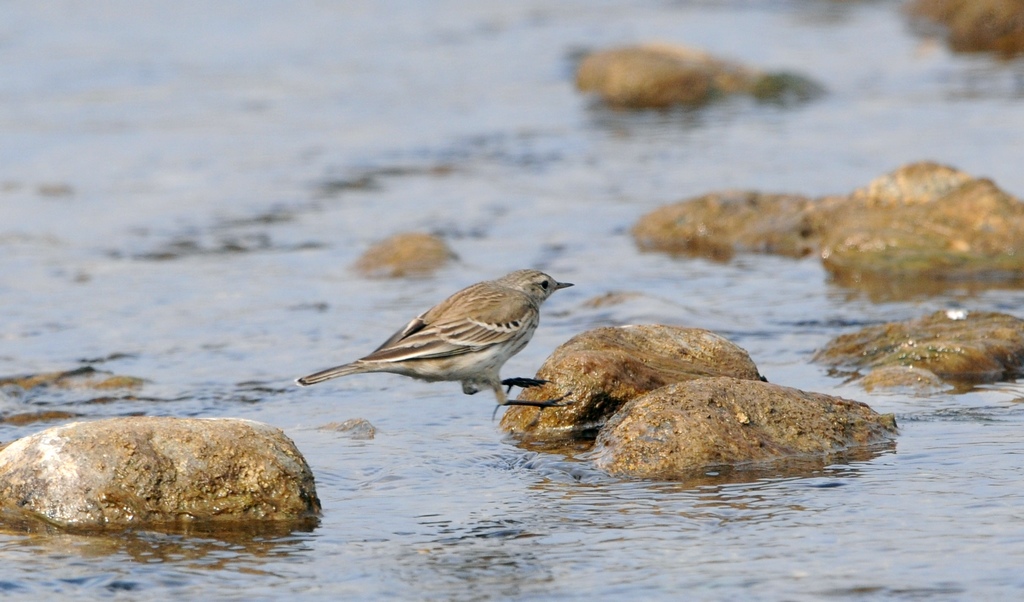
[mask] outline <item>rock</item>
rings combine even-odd
[[[129,376],[115,375],[109,372],[97,370],[89,366],[70,370],[0,378],[0,386],[16,386],[26,390],[44,386],[49,386],[64,389],[96,389],[100,390],[121,389],[138,389],[145,383],[144,379]]]
[[[866,186],[853,192],[850,197],[870,207],[888,207],[896,205],[915,205],[924,204],[951,193],[974,178],[966,173],[951,167],[931,162],[919,162],[905,165],[890,173],[877,177]]]
[[[249,420],[152,417],[129,417],[66,424],[14,441],[0,452],[0,509],[5,515],[39,520],[65,528],[181,527],[196,523],[237,523],[310,519],[320,512],[312,472],[293,443],[278,429]]]
[[[1006,56],[1016,55],[1024,51],[1024,4],[1019,0],[914,0],[907,5],[906,10],[913,16],[923,17],[942,24],[948,29],[948,42],[953,50],[964,52],[993,51]]]
[[[350,438],[356,440],[370,440],[375,438],[376,428],[367,420],[360,418],[354,418],[339,422],[331,422],[318,427],[318,430],[329,431],[345,434]]]
[[[939,311],[919,319],[871,326],[854,333],[840,335],[815,354],[814,360],[839,370],[854,374],[882,368],[907,367],[929,372],[949,383],[981,383],[1015,378],[1024,372],[1024,320],[1005,314],[990,312]],[[881,386],[883,374],[870,382],[874,386]]]
[[[931,163],[910,164],[878,179],[844,200],[822,203],[811,221],[822,231],[821,256],[826,269],[842,282],[851,283],[863,278],[921,278],[947,281],[1024,279],[1024,203],[1002,191],[991,180],[975,178],[951,168]]]
[[[719,260],[728,260],[737,252],[757,252],[799,257],[815,252],[818,247],[818,233],[809,221],[809,211],[814,203],[811,198],[795,195],[767,194],[750,191],[722,191],[708,194],[659,208],[641,217],[631,230],[637,245],[643,251],[657,251],[703,257]]]
[[[879,415],[863,403],[747,379],[712,377],[677,383],[658,389],[625,404],[601,430],[591,456],[598,467],[616,476],[668,479],[678,479],[719,466],[742,468],[785,459],[827,455],[890,441],[897,431],[893,415]]]
[[[65,411],[55,410],[47,410],[43,411],[19,413],[7,415],[0,418],[0,423],[19,426],[23,426],[37,422],[45,422],[60,421],[80,417],[80,414]]]
[[[845,196],[832,196],[814,200],[800,196],[741,191],[715,192],[659,208],[641,217],[631,230],[639,249],[725,260],[740,252],[771,253],[795,258],[817,252],[834,282],[863,289],[880,298],[901,298],[942,293],[952,287],[1019,287],[1024,281],[1024,202],[1000,190],[994,183],[940,164],[925,162],[906,165]]]
[[[375,278],[392,278],[429,275],[457,257],[441,238],[423,233],[400,233],[371,246],[355,263],[354,268],[363,276]]]
[[[824,94],[826,90],[821,84],[805,76],[790,72],[777,72],[773,73],[761,74],[755,78],[750,87],[749,92],[759,102],[784,105],[812,100]]]
[[[697,106],[726,95],[741,93],[752,94],[761,100],[782,101],[790,98],[805,99],[821,94],[822,88],[810,80],[791,74],[764,74],[686,46],[665,44],[648,44],[594,52],[585,56],[577,69],[576,84],[579,91],[596,93],[612,107],[630,109],[663,108],[675,105]]]
[[[519,399],[539,401],[566,395],[565,402],[573,402],[561,407],[540,409],[526,406],[511,406],[501,419],[501,428],[524,439],[560,439],[589,436],[627,401],[665,385],[695,378],[724,375],[756,380],[761,378],[755,364],[744,350],[718,335],[706,330],[663,325],[639,325],[633,326],[597,328],[577,335],[557,348],[538,370],[536,378],[551,381],[545,385],[524,390]]]
[[[869,392],[877,390],[900,390],[917,395],[923,396],[949,390],[949,386],[935,374],[929,370],[907,366],[888,366],[871,370],[868,374],[854,381]]]

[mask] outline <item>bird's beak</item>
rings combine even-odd
[[[572,283],[562,282],[558,282],[557,284],[556,282],[555,290],[557,290],[570,287],[575,285]]]

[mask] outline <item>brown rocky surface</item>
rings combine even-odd
[[[601,430],[591,456],[598,467],[616,476],[642,478],[679,479],[721,466],[740,469],[788,459],[825,456],[856,448],[888,443],[897,434],[893,415],[879,415],[863,403],[817,393],[811,393],[755,380],[724,377],[709,377],[677,383],[660,388],[626,403]]]
[[[959,311],[937,311],[919,319],[875,325],[835,338],[815,354],[814,360],[848,374],[863,374],[883,368],[907,367],[928,372],[948,383],[970,383],[991,382],[1017,377],[1024,366],[1024,320],[1005,314],[993,312],[967,312]],[[880,374],[872,385],[877,387],[882,378]],[[927,378],[923,373],[917,372],[916,378]]]
[[[701,377],[725,375],[756,380],[761,378],[756,366],[744,350],[720,336],[707,330],[661,325],[637,325],[631,326],[597,328],[577,335],[557,348],[537,371],[536,378],[551,381],[545,385],[524,390],[519,399],[538,401],[565,396],[565,406],[542,409],[520,406],[511,406],[501,420],[501,429],[525,438],[556,439],[591,434],[627,401],[668,384]]]
[[[450,249],[443,239],[429,234],[412,232],[397,234],[375,244],[366,250],[354,265],[354,269],[364,276],[374,278],[395,278],[413,276],[426,276],[441,268],[456,257],[455,253]]]
[[[5,516],[69,528],[181,527],[201,523],[240,524],[269,521],[293,521],[314,518],[320,511],[312,473],[303,457],[281,430],[260,423],[237,419],[206,419],[155,417],[131,417],[72,423],[51,428],[13,442],[0,451],[0,511]]]

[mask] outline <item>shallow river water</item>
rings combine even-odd
[[[803,0],[537,2],[0,2],[0,376],[92,367],[147,380],[132,396],[77,390],[0,390],[0,442],[63,422],[7,420],[17,415],[56,410],[88,419],[132,414],[250,418],[282,427],[311,463],[325,512],[312,531],[216,535],[133,532],[111,537],[0,532],[0,593],[28,598],[353,599],[1016,599],[1024,594],[1024,385],[1006,382],[948,394],[867,393],[809,360],[829,338],[867,324],[920,316],[937,309],[999,310],[1024,317],[1021,290],[960,285],[936,294],[880,295],[832,284],[818,261],[746,255],[724,264],[638,252],[628,231],[639,216],[662,204],[726,187],[818,195],[847,192],[910,161],[935,160],[993,180],[1009,193],[1024,197],[1024,62],[953,53],[902,15],[899,2]],[[551,298],[532,344],[507,364],[504,376],[530,376],[557,345],[583,330],[606,325],[653,322],[711,328],[748,350],[763,374],[775,383],[853,398],[896,416],[902,431],[893,449],[813,469],[676,483],[611,479],[574,457],[517,447],[499,432],[490,395],[463,396],[457,384],[430,384],[390,375],[360,375],[300,390],[293,378],[365,354],[410,318],[464,285],[534,266],[577,285]],[[797,71],[823,82],[829,94],[803,105],[779,106],[734,99],[693,111],[619,113],[602,108],[572,89],[573,62],[582,50],[646,41],[683,42],[761,68]],[[460,259],[428,279],[366,280],[350,266],[372,242],[408,229],[442,234]],[[373,439],[358,439],[322,426],[361,417],[378,429]],[[586,301],[612,290],[643,293],[619,305],[594,307]]]

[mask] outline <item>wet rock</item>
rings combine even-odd
[[[949,390],[949,385],[931,371],[911,366],[887,366],[871,370],[868,374],[854,381],[867,391],[884,390],[892,391],[899,390],[918,395],[926,395]]]
[[[55,387],[63,389],[96,389],[100,390],[123,389],[138,389],[145,383],[144,379],[129,376],[117,375],[88,366],[70,370],[0,378],[0,386],[16,386],[26,390],[47,386]]]
[[[279,429],[248,420],[133,417],[73,423],[55,427],[16,441],[0,451],[0,508],[5,514],[37,519],[63,527],[85,528],[154,526],[171,527],[206,522],[235,522],[309,519],[320,511],[313,476],[302,455]]]
[[[597,466],[613,475],[643,478],[677,479],[718,466],[740,467],[793,458],[831,454],[856,447],[887,443],[897,433],[893,415],[879,415],[863,403],[747,379],[717,377],[700,379],[672,384],[630,401],[600,431],[592,456]]]
[[[66,420],[79,417],[80,414],[65,411],[55,410],[46,411],[19,413],[7,415],[0,418],[0,423],[22,426],[38,422],[50,422]]]
[[[939,311],[919,319],[871,326],[854,333],[839,336],[815,354],[814,359],[839,371],[854,374],[881,369],[908,367],[921,371],[913,373],[919,378],[930,380],[924,372],[930,373],[948,383],[970,383],[991,382],[1014,378],[1024,373],[1024,320],[1005,314],[990,312]],[[885,385],[884,373],[867,382],[876,387]]]
[[[820,94],[823,88],[808,79],[792,74],[764,74],[738,64],[716,58],[702,51],[680,45],[660,44],[648,44],[594,52],[585,56],[577,69],[576,84],[579,91],[596,93],[612,107],[630,109],[661,108],[677,105],[697,106],[730,94],[751,94],[762,100],[783,101],[789,98],[806,99]]]
[[[639,249],[725,260],[742,251],[798,257],[817,252],[834,282],[862,289],[879,298],[900,298],[941,293],[951,288],[1018,287],[1024,282],[1024,202],[1000,190],[992,181],[975,177],[950,167],[928,162],[908,164],[845,196],[834,196],[814,200],[796,195],[781,195],[744,191],[716,192],[657,209],[639,219],[631,231]]]
[[[421,233],[401,233],[377,243],[370,247],[356,262],[354,268],[364,276],[391,278],[428,275],[457,257],[442,239],[432,235]]]
[[[809,212],[814,202],[811,198],[795,195],[767,194],[750,191],[725,191],[712,193],[659,208],[641,217],[631,231],[640,250],[699,256],[719,260],[728,260],[737,252],[756,252],[801,257],[817,251],[819,233],[809,219]]]
[[[812,221],[823,231],[821,253],[824,265],[841,282],[855,282],[862,278],[918,278],[947,281],[1024,279],[1024,203],[1001,190],[991,180],[975,178],[952,168],[932,163],[918,163],[905,166],[880,178],[841,201],[832,200],[821,203]]]
[[[501,428],[524,439],[559,439],[590,436],[627,401],[668,384],[702,377],[723,375],[756,380],[761,378],[756,366],[745,351],[722,337],[707,330],[663,325],[639,325],[599,328],[577,335],[557,348],[538,370],[536,378],[551,381],[545,385],[524,390],[518,399],[538,401],[566,396],[567,406],[542,409],[512,405],[501,419]]]
[[[318,427],[318,430],[333,431],[347,435],[349,438],[357,440],[369,440],[375,438],[376,428],[367,420],[360,418],[354,418],[339,422],[331,422]]]
[[[947,28],[949,45],[953,50],[965,52],[992,51],[1008,56],[1020,54],[1024,49],[1024,3],[1019,0],[914,0],[908,4],[906,9],[911,15],[926,18],[939,23]]]

